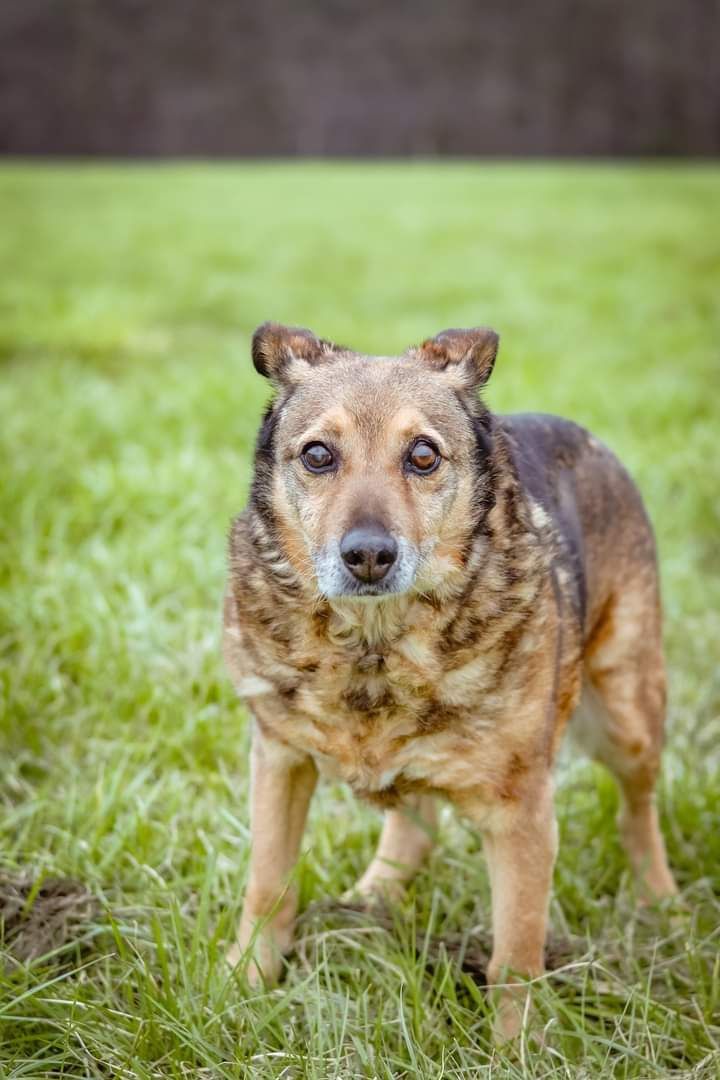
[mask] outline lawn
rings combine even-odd
[[[18,941],[7,933],[0,977],[0,1077],[24,1077],[343,1077],[594,1077],[716,1077],[720,1066],[720,508],[717,392],[720,386],[720,169],[711,166],[445,165],[16,166],[0,169],[0,697],[2,745],[0,893],[19,875],[73,878],[98,898],[95,911],[30,962],[17,961]],[[483,992],[439,942],[488,927],[488,885],[478,837],[450,814],[443,820],[442,841],[408,900],[385,921],[310,906],[285,982],[275,991],[248,993],[221,961],[238,915],[247,861],[247,717],[233,695],[218,652],[227,524],[246,498],[255,428],[268,390],[249,361],[249,332],[265,318],[298,323],[367,351],[392,352],[448,326],[490,323],[504,342],[487,398],[498,410],[535,409],[570,415],[615,447],[637,477],[656,524],[662,561],[672,705],[661,804],[668,845],[687,911],[637,912],[614,828],[615,792],[605,773],[570,756],[561,763],[557,803],[562,834],[552,924],[566,951],[561,969],[537,987],[538,1008],[547,1028],[546,1049],[492,1057]],[[323,786],[316,798],[298,874],[304,907],[341,895],[369,860],[381,819],[341,787]]]

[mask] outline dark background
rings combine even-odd
[[[5,0],[0,5],[0,151],[11,154],[200,156],[307,155],[715,155],[720,149],[720,0],[434,0],[368,0],[364,3],[336,0],[243,2],[222,0]]]

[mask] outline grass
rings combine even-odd
[[[716,401],[720,331],[720,178],[716,167],[329,165],[5,167],[0,171],[0,477],[0,626],[2,734],[2,871],[79,878],[101,901],[84,937],[28,964],[5,960],[0,970],[0,1076],[47,1077],[461,1077],[715,1077],[720,1069],[720,766],[720,515]],[[488,399],[497,410],[540,409],[571,415],[616,447],[640,481],[657,527],[663,567],[672,698],[661,808],[670,851],[688,913],[637,913],[614,829],[615,793],[605,774],[589,764],[563,764],[557,799],[562,837],[552,918],[557,932],[573,937],[573,961],[538,987],[539,1008],[548,1026],[547,1049],[492,1056],[483,993],[441,953],[426,967],[431,938],[488,925],[488,888],[478,838],[449,816],[437,851],[391,928],[314,913],[282,988],[248,995],[225,971],[221,956],[238,915],[247,858],[247,724],[218,658],[226,524],[245,501],[255,427],[267,390],[248,362],[248,333],[266,317],[306,325],[369,351],[393,351],[447,326],[488,322],[502,331],[503,345]],[[298,876],[304,904],[339,895],[369,861],[380,819],[339,787],[326,786],[316,799]]]

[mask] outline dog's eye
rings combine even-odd
[[[411,447],[407,457],[407,464],[412,471],[423,474],[427,474],[435,470],[440,463],[441,458],[435,446],[425,439],[419,439]]]
[[[334,466],[335,462],[334,456],[327,446],[319,442],[313,442],[304,447],[301,455],[301,459],[306,468],[312,472],[323,472],[328,470]]]

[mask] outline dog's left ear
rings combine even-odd
[[[493,369],[499,345],[499,335],[491,329],[484,327],[466,329],[448,329],[425,341],[417,350],[423,360],[435,369],[446,372],[451,379],[465,389],[472,390],[482,387],[489,379]]]

